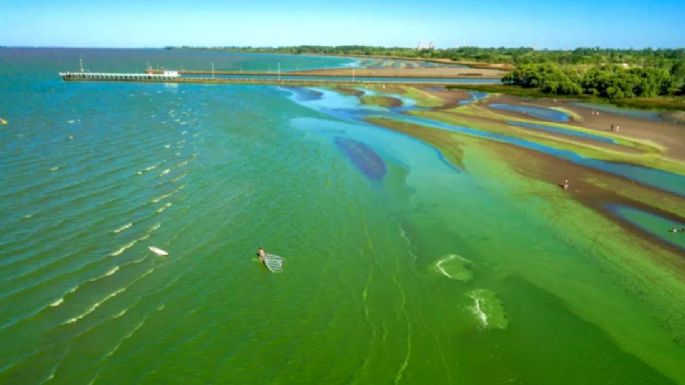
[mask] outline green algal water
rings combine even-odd
[[[436,149],[412,137],[361,122],[355,114],[360,100],[328,90],[296,90],[267,86],[220,86],[147,84],[63,83],[55,73],[84,55],[92,68],[128,70],[152,58],[166,66],[224,60],[260,69],[276,61],[314,67],[347,65],[347,59],[229,55],[140,51],[0,50],[4,80],[0,85],[1,116],[10,122],[0,130],[0,342],[0,384],[203,384],[212,383],[351,384],[506,384],[662,384],[682,383],[685,348],[677,337],[683,334],[682,279],[653,261],[670,259],[670,252],[647,246],[559,192],[517,174],[482,141],[463,139],[464,169],[448,164]],[[271,274],[254,256],[258,246],[286,258],[283,273]],[[587,236],[599,229],[608,229],[602,239]],[[165,257],[149,251],[150,245],[169,252]],[[563,223],[554,219],[559,211],[569,213]]]

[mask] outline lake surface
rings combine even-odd
[[[612,243],[578,237],[564,225],[602,219],[579,205],[577,217],[555,221],[555,205],[568,203],[511,193],[519,186],[496,176],[505,167],[476,148],[465,152],[466,171],[452,165],[434,148],[411,137],[363,122],[363,116],[394,111],[363,106],[356,97],[321,89],[276,87],[62,82],[56,72],[77,69],[80,56],[92,71],[139,71],[149,61],[166,68],[204,69],[213,61],[217,69],[265,70],[277,63],[302,69],[353,65],[350,59],[301,56],[230,54],[207,51],[0,49],[0,116],[10,122],[0,130],[0,384],[269,384],[674,384],[685,378],[685,327],[678,321],[684,309],[676,297],[666,306],[662,300],[673,286],[668,280],[646,283],[613,264]],[[255,257],[258,246],[285,258],[284,272],[272,275]],[[658,251],[621,243],[622,257],[649,260]],[[165,257],[149,252],[150,245],[169,251]]]

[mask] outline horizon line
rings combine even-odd
[[[574,48],[537,48],[530,46],[489,46],[467,45],[455,47],[435,47],[431,49],[418,49],[414,47],[371,45],[352,44],[332,45],[305,44],[295,45],[267,46],[234,46],[228,45],[224,46],[180,45],[150,46],[124,46],[118,47],[96,46],[36,45],[4,45],[0,44],[0,48],[30,48],[35,49],[40,48],[63,49],[157,49],[161,50],[166,49],[225,49],[229,48],[238,49],[276,49],[306,47],[324,47],[328,48],[351,47],[366,47],[388,49],[407,49],[421,51],[441,51],[468,48],[491,49],[529,49],[533,51],[572,51],[580,49],[614,50],[618,51],[669,50],[685,50],[685,47],[656,47],[648,46],[641,48],[629,47],[631,48],[623,48],[595,46],[578,46]]]

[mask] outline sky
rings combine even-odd
[[[108,47],[223,46],[344,45],[349,44],[411,47],[430,42],[440,48],[465,46],[500,47],[533,47],[539,49],[570,49],[578,47],[644,48],[685,48],[685,0],[547,0],[397,0],[393,1],[365,0],[350,0],[343,2],[335,0],[267,0],[241,1],[197,0],[193,1],[97,0],[0,0],[0,46]]]

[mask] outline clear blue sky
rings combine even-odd
[[[594,46],[624,48],[663,47],[685,47],[685,0],[568,0],[564,1],[520,0],[397,0],[393,1],[363,0],[336,1],[280,0],[229,1],[207,0],[184,1],[106,0],[0,0],[0,45],[90,47],[160,47],[168,45],[221,46],[232,45],[273,46],[311,44],[327,45],[356,44],[415,47],[419,41],[431,41],[440,48],[468,45],[485,46],[533,46],[537,48],[569,48]]]

